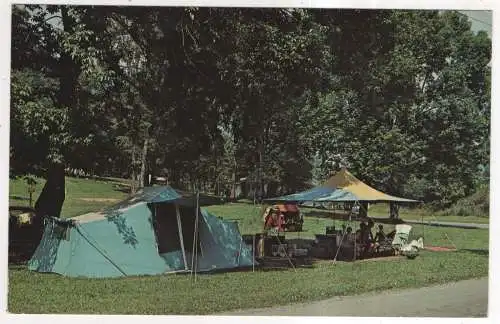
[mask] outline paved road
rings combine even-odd
[[[401,316],[408,317],[486,317],[488,304],[488,278],[482,278],[457,282],[444,285],[405,290],[389,291],[378,293],[373,293],[355,296],[339,297],[321,301],[304,304],[296,304],[282,307],[262,309],[244,310],[221,314],[219,315],[230,315],[243,316],[247,315],[258,316],[339,316],[397,317]]]
[[[451,227],[463,228],[480,229],[487,229],[489,228],[489,224],[476,223],[469,223],[451,222],[429,221],[423,221],[409,220],[405,220],[404,219],[405,223],[412,224],[423,224],[432,226]]]

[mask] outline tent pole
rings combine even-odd
[[[421,221],[422,231],[423,229],[422,237],[425,243],[425,229],[423,217],[423,213],[421,216]]]
[[[195,216],[195,220],[193,236],[192,248],[191,263],[191,276],[193,276],[194,267],[195,257],[195,253],[194,255],[195,250],[195,246],[196,230],[196,214]]]
[[[253,238],[252,253],[252,272],[256,271],[255,270],[255,234],[253,234]]]
[[[196,246],[198,243],[199,229],[199,192],[197,189],[196,200],[196,236],[195,240],[196,240]],[[195,266],[195,271],[194,275],[195,277],[195,281],[196,283],[197,276],[197,272],[198,266],[197,268],[198,262],[198,249],[195,245],[195,257],[196,261]]]
[[[188,267],[186,255],[184,244],[184,240],[182,230],[182,226],[181,222],[179,205],[175,203],[177,221],[179,237],[183,256],[184,266],[185,270],[188,270]]]
[[[191,272],[191,276],[193,276],[194,269],[195,263],[195,255],[196,243],[197,225],[198,211],[195,207],[195,219],[194,228],[192,248]],[[196,195],[194,195],[195,203],[197,203],[196,199]]]

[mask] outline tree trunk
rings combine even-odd
[[[263,155],[265,150],[265,146],[264,139],[263,135],[261,133],[259,147],[259,153],[258,151],[259,157],[259,164],[258,179],[257,184],[258,182],[258,198],[259,202],[260,202],[264,195],[264,189],[263,168]]]
[[[231,200],[235,201],[237,199],[236,194],[236,169],[237,165],[235,160],[232,172],[232,185]]]
[[[135,144],[132,148],[132,158],[131,163],[132,167],[131,180],[131,193],[134,194],[135,194],[136,190],[136,181],[135,162]]]
[[[141,158],[141,168],[139,178],[139,188],[143,188],[145,184],[146,174],[147,152],[148,154],[148,139],[147,137],[144,141],[142,153]]]

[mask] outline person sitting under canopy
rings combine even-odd
[[[375,242],[379,243],[383,242],[386,238],[386,236],[384,232],[383,226],[384,225],[380,224],[378,226],[378,231],[376,233],[375,238]]]

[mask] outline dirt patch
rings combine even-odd
[[[406,257],[399,255],[395,256],[388,256],[369,258],[356,260],[355,262],[376,262],[387,261],[404,259]]]
[[[443,247],[435,246],[427,246],[423,249],[435,252],[441,252],[452,251],[456,251],[456,249],[454,248]]]
[[[120,201],[120,199],[112,198],[79,198],[79,200],[81,200],[91,202],[116,202]]]

